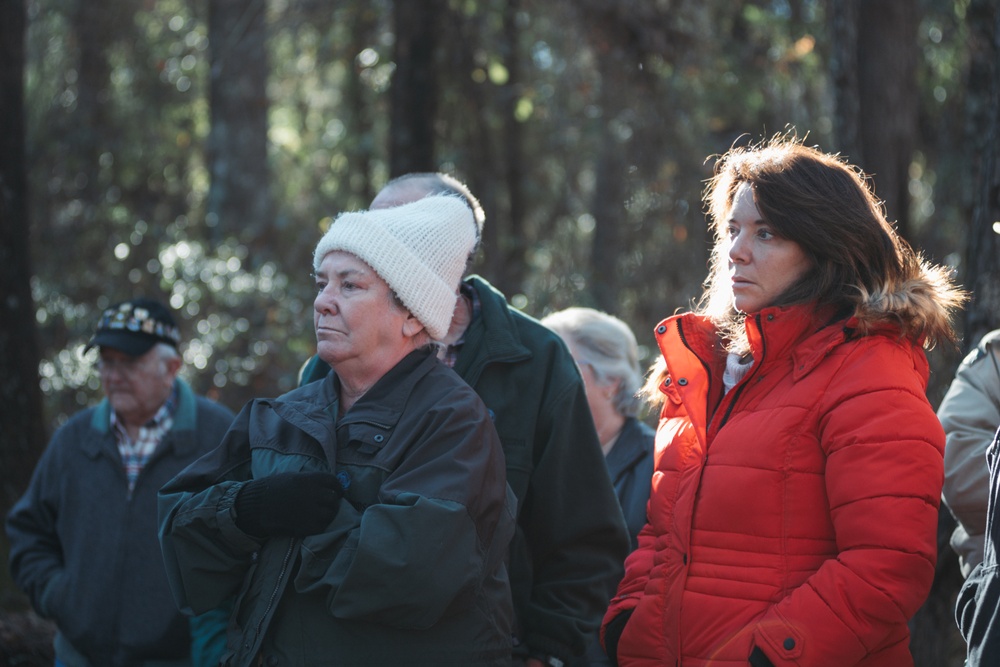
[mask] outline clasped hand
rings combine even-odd
[[[268,538],[280,536],[303,537],[316,534],[324,530],[337,515],[344,490],[340,482],[334,474],[327,472],[288,472],[249,481],[241,488],[235,500],[235,523],[240,530],[259,538]]]

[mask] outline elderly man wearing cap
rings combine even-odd
[[[509,665],[512,607],[504,559],[514,526],[513,497],[507,493],[502,449],[486,408],[472,389],[436,358],[432,342],[446,333],[456,299],[454,289],[475,239],[470,210],[455,197],[432,197],[397,209],[341,214],[319,242],[314,259],[317,292],[314,317],[319,352],[334,371],[322,380],[273,399],[257,399],[245,406],[219,448],[183,472],[161,491],[161,540],[170,580],[181,604],[198,614],[236,596],[228,634],[227,665]]]
[[[8,515],[6,527],[10,542],[10,567],[16,582],[28,595],[37,611],[57,624],[55,643],[56,664],[68,667],[97,667],[112,666],[165,667],[190,665],[189,620],[177,610],[167,583],[157,538],[157,491],[183,468],[220,443],[234,416],[230,410],[196,394],[178,375],[182,361],[177,349],[182,337],[168,308],[155,300],[137,299],[107,308],[85,351],[99,347],[99,375],[106,398],[98,405],[78,413],[56,432],[34,471],[28,490]]]

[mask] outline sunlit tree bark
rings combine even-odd
[[[861,2],[858,17],[858,81],[860,88],[859,122],[863,167],[873,178],[877,195],[884,201],[889,219],[896,221],[899,232],[909,238],[909,169],[916,143],[918,101],[916,76],[918,8],[916,0],[878,0]]]
[[[830,69],[836,97],[835,121],[836,149],[872,177],[877,195],[884,201],[889,219],[896,221],[901,234],[906,237],[909,231],[909,168],[916,143],[917,127],[916,35],[919,21],[915,0],[844,0],[827,4],[831,37]]]

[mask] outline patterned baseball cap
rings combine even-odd
[[[95,333],[84,350],[85,352],[94,347],[109,347],[133,356],[140,356],[146,353],[159,341],[177,348],[181,340],[180,332],[170,311],[165,305],[155,300],[144,298],[138,298],[111,306],[103,312]]]

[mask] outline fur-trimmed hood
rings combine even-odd
[[[886,326],[898,327],[902,336],[915,342],[919,342],[929,349],[942,340],[954,341],[955,336],[952,324],[954,314],[967,300],[967,293],[955,287],[950,278],[948,269],[920,261],[918,275],[905,280],[885,283],[879,290],[871,291],[859,286],[860,300],[848,326],[863,335]]]

